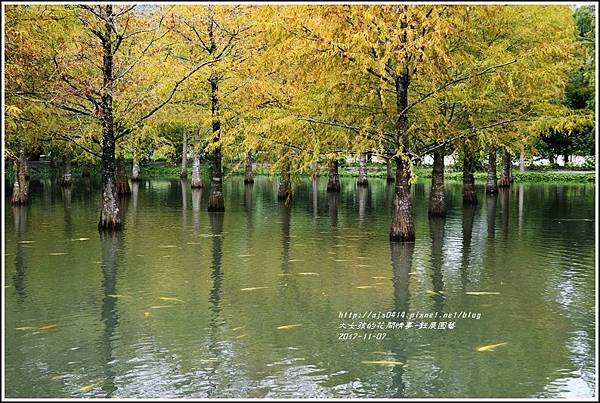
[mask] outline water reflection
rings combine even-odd
[[[471,247],[473,227],[476,205],[468,204],[463,206],[462,227],[462,253],[461,276],[461,283],[464,291],[469,282],[469,273],[470,263]]]
[[[104,392],[106,397],[110,397],[116,390],[116,377],[114,349],[115,337],[116,330],[119,323],[119,315],[117,309],[117,281],[119,265],[119,253],[122,247],[123,236],[123,232],[103,232],[100,233],[100,239],[102,255],[102,279],[101,286],[103,293],[101,312],[101,320],[104,325],[98,344],[104,377],[101,387]]]
[[[207,397],[209,398],[216,394],[219,384],[217,372],[222,362],[223,357],[221,343],[221,328],[224,322],[221,312],[221,300],[223,276],[222,267],[222,256],[223,258],[222,243],[224,213],[208,213],[211,230],[212,240],[212,269],[211,273],[212,287],[209,294],[209,307],[210,313],[208,335],[208,349],[211,358],[215,359],[208,371],[208,376],[209,388],[207,391]]]
[[[510,188],[501,188],[499,191],[499,195],[501,207],[502,221],[502,233],[505,240],[509,237],[509,210],[510,192]]]
[[[193,223],[193,229],[194,237],[197,238],[200,232],[200,213],[201,209],[202,191],[202,187],[198,188],[192,188],[192,201]]]
[[[495,238],[495,228],[496,212],[497,200],[498,196],[494,193],[495,194],[486,194],[486,206],[487,224],[488,246],[493,244],[492,240]]]
[[[312,193],[311,191],[312,199],[313,217],[317,218],[318,214],[318,178],[316,177],[312,177],[311,180],[311,187]]]
[[[247,238],[249,242],[253,240],[254,229],[253,218],[253,188],[254,182],[250,183],[244,183],[244,209],[246,213],[246,229],[248,234]],[[250,244],[249,246],[248,253],[250,253]]]
[[[435,295],[431,295],[435,302],[434,303],[434,310],[440,313],[443,311],[445,297],[444,296],[444,285],[442,269],[443,265],[444,235],[444,229],[446,220],[442,217],[432,217],[429,219],[429,223],[431,238],[431,245],[432,249],[431,254],[431,264],[432,270],[431,277],[433,289]]]
[[[183,226],[185,227],[187,224],[187,179],[180,179],[181,193],[182,202],[181,203],[182,208]]]
[[[61,185],[62,196],[63,202],[64,218],[65,226],[64,225],[65,233],[65,239],[72,239],[73,227],[71,219],[71,201],[72,195],[71,191],[72,187],[70,186],[66,187]]]
[[[278,204],[279,214],[281,223],[282,243],[282,273],[287,274],[289,273],[290,247],[290,230],[291,210],[291,206],[286,206],[284,202],[280,201]],[[282,281],[286,281],[283,278]]]
[[[333,231],[337,230],[338,224],[338,208],[339,192],[327,192],[328,199],[329,213],[331,225]]]
[[[228,181],[229,208],[226,214],[202,213],[202,193],[191,191],[190,231],[183,231],[182,190],[179,178],[141,182],[137,207],[132,196],[128,222],[120,238],[73,242],[62,239],[70,225],[75,238],[93,238],[100,187],[89,197],[80,196],[83,185],[75,184],[70,202],[55,186],[55,203],[46,202],[44,188],[33,189],[31,204],[25,209],[7,209],[6,235],[7,261],[5,280],[15,291],[6,293],[7,393],[11,396],[81,396],[81,387],[101,382],[85,396],[106,397],[287,397],[328,396],[333,397],[502,396],[558,396],[570,390],[589,397],[594,391],[594,188],[530,185],[523,187],[523,229],[517,242],[510,242],[511,253],[488,253],[504,246],[502,217],[494,213],[493,199],[477,208],[462,205],[462,186],[448,183],[448,217],[445,222],[427,220],[425,194],[415,187],[416,244],[390,244],[387,240],[389,213],[384,181],[373,178],[366,193],[358,193],[351,178],[343,178],[343,193],[311,195],[311,179],[304,180],[289,207],[274,202],[272,180],[258,176],[252,192],[246,190],[241,179]],[[434,310],[483,312],[481,322],[458,322],[455,331],[392,331],[384,341],[337,341],[338,313],[347,310],[430,312]],[[168,309],[153,309],[160,295],[185,300]],[[517,205],[508,223],[509,241],[517,238]],[[489,353],[477,353],[476,346],[504,342],[510,343]],[[61,323],[49,333],[14,328]],[[362,360],[401,361],[408,366],[365,365]],[[464,296],[464,291],[500,292],[494,295]],[[284,324],[303,324],[287,330],[277,329]],[[445,300],[426,291],[443,291]],[[106,298],[121,293],[134,298]],[[242,292],[242,287],[266,287]],[[62,381],[50,377],[67,375]]]
[[[25,207],[17,207],[13,206],[12,209],[16,245],[15,252],[15,271],[13,277],[13,284],[17,296],[17,300],[20,304],[24,302],[26,295],[26,269],[25,250],[27,247],[25,236],[27,228],[27,213],[28,209]]]
[[[523,223],[523,214],[524,192],[524,186],[525,185],[522,184],[518,185],[518,224],[519,234],[521,230]]]
[[[367,201],[368,191],[368,187],[364,186],[357,186],[357,190],[356,188],[358,199],[358,217],[359,225],[362,225],[364,221]]]
[[[132,195],[131,200],[132,198],[132,203],[134,216],[136,215],[137,211],[138,202],[139,196],[140,181],[132,181],[131,185]]]
[[[409,289],[410,277],[409,273],[411,272],[415,247],[415,243],[390,243],[393,274],[394,304],[392,311],[409,313],[410,307],[410,294]],[[393,354],[392,360],[407,363],[407,352],[405,346],[407,346],[406,333],[401,331],[394,331],[390,339],[391,344],[390,349]],[[406,393],[406,382],[404,379],[405,370],[403,365],[396,365],[393,367],[392,380],[393,390],[390,397],[397,398],[405,397]],[[396,318],[395,321],[406,324],[407,320],[407,315],[402,318]]]

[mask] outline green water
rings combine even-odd
[[[289,208],[276,201],[277,180],[259,176],[253,186],[245,186],[239,176],[225,180],[225,214],[206,213],[208,188],[196,192],[180,180],[154,179],[135,185],[132,197],[121,204],[125,228],[120,234],[100,236],[96,229],[100,198],[98,181],[76,180],[70,193],[48,180],[31,182],[31,204],[25,208],[6,207],[5,244],[5,384],[7,397],[276,397],[592,397],[595,392],[595,291],[594,186],[550,184],[515,185],[508,191],[489,199],[478,186],[479,206],[463,210],[460,183],[447,183],[448,218],[429,222],[426,214],[430,183],[419,183],[412,189],[417,238],[415,244],[391,245],[388,241],[392,188],[382,180],[370,179],[369,189],[356,189],[354,178],[342,179],[342,193],[328,196],[324,177],[314,187],[309,178],[295,185],[294,201]],[[340,319],[342,313],[399,312],[439,316],[433,319]],[[361,322],[404,327],[380,330],[354,329]],[[470,313],[473,318],[441,319],[456,312]],[[447,322],[445,329],[430,329],[431,322]],[[477,348],[504,343],[485,352]]]

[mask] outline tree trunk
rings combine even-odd
[[[327,191],[338,192],[340,191],[340,185],[338,169],[339,165],[338,160],[334,160],[330,165],[329,174],[329,178],[327,186]]]
[[[318,176],[318,163],[317,161],[313,161],[315,162],[311,163],[311,179],[314,181]]]
[[[253,168],[251,152],[247,152],[246,157],[245,172],[244,183],[246,184],[250,184],[254,183],[253,174]]]
[[[524,151],[524,147],[523,145],[521,146],[519,164],[520,172],[524,172],[525,170],[525,164]]]
[[[200,157],[198,152],[194,151],[193,156],[192,169],[192,173],[191,188],[196,189],[201,188],[203,187],[202,178],[200,172]]]
[[[71,161],[69,157],[67,156],[63,156],[63,175],[61,185],[64,187],[70,187],[72,183],[71,176],[72,178],[71,167]]]
[[[503,173],[499,183],[499,187],[509,187],[512,181],[511,174],[512,162],[512,158],[511,154],[507,151],[504,152],[503,161]]]
[[[395,157],[396,167],[395,190],[392,206],[392,219],[390,233],[389,237],[390,241],[411,242],[415,240],[415,231],[412,213],[412,206],[410,198],[410,186],[409,182],[410,176],[410,166],[408,161],[401,157]]]
[[[29,175],[28,162],[27,158],[23,149],[21,149],[20,152],[19,156],[20,160],[20,165],[23,172],[24,178],[28,181],[30,177]]]
[[[494,148],[489,154],[488,165],[488,173],[486,187],[486,194],[493,194],[498,192],[497,176],[496,165],[497,156],[497,152]]]
[[[139,162],[138,158],[134,155],[132,165],[132,175],[131,180],[132,182],[136,182],[141,180],[141,175]]]
[[[207,209],[210,212],[224,212],[225,210],[223,192],[223,175],[221,163],[221,148],[219,146],[214,149],[212,158],[211,190],[208,202]],[[217,144],[220,140],[220,122],[218,118],[218,77],[213,73],[210,78],[211,90],[211,104],[212,122],[213,142]]]
[[[392,216],[389,241],[413,242],[415,239],[415,232],[414,221],[412,215],[412,205],[410,197],[410,159],[404,155],[394,157],[396,164],[396,176],[395,191],[392,206]],[[404,112],[408,106],[408,91],[410,82],[410,78],[407,71],[397,76],[395,81],[396,99],[396,108],[399,115],[396,124],[396,128],[401,148],[401,153],[407,153],[409,149],[408,116]]]
[[[366,153],[361,153],[359,159],[359,170],[357,184],[359,186],[367,186],[368,184],[367,173],[367,168]]]
[[[184,128],[183,133],[183,145],[182,150],[181,163],[180,178],[187,178],[187,132]]]
[[[434,150],[433,159],[432,184],[430,194],[430,201],[428,213],[429,217],[445,217],[446,215],[444,187],[444,167],[445,145],[442,145]]]
[[[81,168],[81,173],[82,177],[87,178],[89,178],[91,175],[90,169],[89,165],[88,165],[84,163]]]
[[[282,168],[281,177],[278,189],[278,193],[277,197],[279,201],[284,201],[287,206],[291,200],[292,194],[290,169],[288,164],[289,163],[285,162]]]
[[[395,180],[392,169],[391,159],[388,157],[385,158],[386,162],[386,173],[387,171],[386,181],[389,183],[394,182]]]
[[[27,181],[25,177],[25,171],[22,164],[22,157],[13,162],[13,168],[15,177],[15,181],[13,187],[13,193],[11,199],[11,204],[15,206],[21,206],[26,204],[28,200],[28,185]]]
[[[131,194],[131,190],[128,181],[124,160],[122,156],[117,158],[116,186],[116,190],[118,195],[126,196]]]
[[[99,230],[115,230],[121,228],[121,221],[116,197],[115,178],[115,140],[113,105],[113,100],[112,95],[115,84],[113,74],[113,30],[114,18],[112,5],[105,5],[107,19],[104,27],[103,34],[106,38],[103,42],[103,86],[101,92],[101,101],[100,110],[103,134],[102,143],[102,175],[103,199],[100,220],[98,226]]]
[[[477,197],[475,189],[474,170],[474,158],[467,149],[464,150],[463,165],[463,204],[477,204]]]

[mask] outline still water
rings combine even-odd
[[[153,179],[134,184],[132,197],[122,203],[125,229],[117,235],[100,235],[97,230],[100,197],[98,180],[76,181],[69,192],[48,180],[32,181],[30,206],[23,208],[6,207],[5,244],[6,397],[256,397],[592,397],[595,389],[594,185],[518,184],[494,197],[486,198],[482,186],[478,187],[479,206],[463,210],[460,183],[447,183],[448,218],[434,221],[427,220],[428,182],[421,182],[412,188],[417,238],[415,244],[397,245],[388,242],[392,188],[384,180],[370,179],[369,189],[356,188],[355,179],[343,179],[340,195],[325,192],[326,179],[296,183],[293,203],[289,208],[276,201],[277,179],[258,176],[253,186],[244,185],[242,176],[225,180],[225,214],[206,213],[209,189],[195,190],[178,179]],[[399,315],[404,317],[369,319],[349,315]]]

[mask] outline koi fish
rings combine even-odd
[[[478,348],[477,349],[478,352],[495,351],[496,348],[502,346],[509,344],[507,342],[503,342],[501,343],[483,346]]]
[[[303,326],[303,324],[290,324],[292,325],[288,325],[278,326],[277,329],[280,330],[286,330]]]

